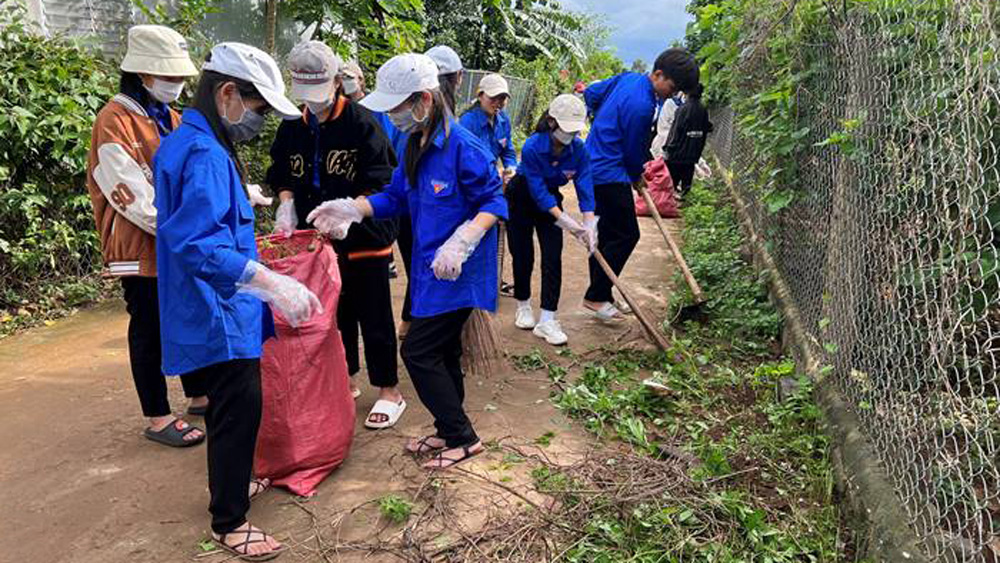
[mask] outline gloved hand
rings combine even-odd
[[[290,237],[294,232],[298,223],[298,220],[293,199],[289,199],[281,202],[276,210],[273,233]]]
[[[348,197],[324,202],[311,212],[307,217],[307,221],[315,226],[317,230],[336,239],[341,239],[345,238],[352,224],[363,220],[363,215],[356,202]]]
[[[599,241],[598,234],[598,226],[599,218],[591,213],[586,215],[585,213],[583,225],[587,232],[585,240],[589,251],[592,255],[597,250]]]
[[[431,267],[437,279],[452,281],[457,279],[461,274],[463,264],[473,252],[483,237],[486,231],[471,221],[466,221],[456,229],[452,235],[436,251]]]
[[[555,224],[570,234],[582,244],[589,249],[589,238],[590,234],[586,227],[582,225],[567,213],[563,212],[555,222]]]
[[[270,207],[273,202],[273,197],[266,197],[263,195],[261,186],[256,184],[247,184],[246,188],[248,194],[248,198],[252,207],[261,206]]]
[[[291,277],[279,274],[250,259],[247,264],[237,286],[239,292],[249,293],[268,303],[274,308],[278,310],[291,326],[297,327],[305,323],[315,314],[323,314],[323,308],[318,298],[305,286]]]

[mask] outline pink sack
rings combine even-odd
[[[674,194],[674,185],[668,168],[662,159],[658,158],[645,163],[643,175],[649,194],[662,218],[676,218],[680,216],[677,203]],[[651,216],[651,212],[647,207],[645,199],[637,192],[635,196],[635,211],[638,216]]]
[[[274,317],[277,336],[266,341],[261,359],[263,404],[263,414],[256,448],[254,465],[256,477],[265,477],[301,496],[312,496],[321,481],[345,460],[351,447],[355,423],[355,404],[350,392],[345,353],[336,320],[336,314],[341,285],[336,255],[329,243],[318,237],[315,231],[298,231],[290,238],[271,236],[257,238],[261,261],[276,272],[294,277],[316,294],[325,311],[298,328],[293,328],[275,310]]]

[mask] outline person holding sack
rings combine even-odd
[[[298,119],[284,121],[279,128],[271,148],[272,165],[267,174],[268,182],[279,195],[281,202],[276,214],[275,231],[289,235],[296,229],[311,228],[304,218],[325,201],[374,194],[390,181],[396,160],[388,139],[369,110],[350,100],[341,87],[340,61],[328,46],[319,41],[308,41],[295,46],[288,58],[292,79],[291,97],[304,101],[305,107]],[[388,267],[399,225],[395,219],[366,219],[352,229],[346,238],[334,241],[342,285],[336,320],[347,356],[348,372],[352,377],[360,372],[359,335],[363,338],[366,368],[371,386],[379,388],[379,396],[365,422],[367,428],[380,429],[395,426],[407,405],[398,388],[397,345]]]
[[[493,157],[472,134],[455,122],[438,87],[438,68],[428,56],[404,53],[389,60],[378,70],[376,89],[361,102],[374,111],[384,111],[400,130],[410,134],[406,149],[389,185],[381,193],[354,199],[339,199],[323,203],[306,218],[320,230],[340,239],[367,217],[386,218],[407,214],[411,217],[413,234],[412,280],[411,287],[413,320],[400,352],[420,399],[434,417],[436,434],[411,440],[406,447],[412,454],[433,454],[423,467],[429,470],[448,469],[482,452],[484,448],[464,409],[464,376],[461,366],[462,330],[473,309],[496,310],[497,302],[497,220],[508,215],[501,182],[494,166]]]
[[[529,330],[552,345],[562,345],[569,341],[556,317],[561,288],[563,230],[569,232],[591,252],[598,246],[597,221],[594,212],[594,198],[589,156],[578,134],[586,124],[586,107],[582,101],[569,93],[555,97],[541,118],[534,134],[523,145],[521,166],[507,189],[510,216],[507,222],[507,235],[511,252],[514,272],[514,296],[518,303],[515,324],[519,328]],[[537,234],[541,256],[541,311],[537,324],[531,306],[531,277],[534,264],[534,245],[533,234]],[[583,220],[582,224],[563,211],[560,188],[570,182],[574,183]]]
[[[267,115],[272,110],[288,118],[300,118],[299,110],[285,96],[281,73],[272,58],[261,50],[239,43],[221,43],[213,48],[205,62],[192,107],[184,111],[181,125],[163,141],[154,161],[157,219],[156,254],[164,370],[172,374],[194,374],[205,380],[209,402],[206,419],[208,442],[208,474],[213,540],[226,551],[248,561],[273,559],[284,549],[280,543],[247,521],[253,459],[262,406],[260,371],[264,300],[294,326],[301,326],[323,310],[316,296],[295,279],[275,273],[257,262],[254,215],[246,194],[236,145],[258,136]]]
[[[189,58],[185,39],[173,30],[163,26],[141,25],[129,29],[127,52],[122,62],[119,92],[99,112],[94,124],[88,163],[87,186],[101,243],[104,264],[109,274],[120,279],[129,316],[128,345],[131,372],[143,414],[150,423],[143,433],[147,439],[173,447],[193,446],[204,441],[204,432],[172,414],[162,363],[157,284],[155,186],[152,173],[153,157],[163,139],[180,124],[180,115],[168,106],[182,94],[185,78],[196,75],[197,70]],[[184,393],[190,400],[188,415],[204,416],[208,401],[203,381],[189,373],[180,378]]]

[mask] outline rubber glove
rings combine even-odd
[[[272,205],[273,201],[273,197],[266,197],[263,195],[261,186],[256,184],[247,184],[246,189],[247,189],[248,197],[252,207],[263,206],[268,207]]]
[[[486,231],[471,221],[466,221],[458,227],[448,239],[436,251],[431,267],[436,277],[441,280],[452,281],[457,279],[461,274],[463,265],[478,245]]]
[[[362,221],[363,216],[361,211],[353,199],[347,198],[341,198],[324,202],[311,212],[307,217],[307,221],[315,226],[317,230],[336,239],[341,239],[345,238],[352,224]]]
[[[298,223],[297,215],[295,210],[294,199],[289,199],[281,202],[276,210],[273,233],[290,237],[294,232]]]
[[[584,238],[586,235],[586,229],[577,221],[567,213],[563,212],[555,222],[555,224],[573,236],[582,243],[586,245]]]
[[[586,239],[586,244],[590,253],[592,254],[597,250],[599,241],[598,234],[598,227],[599,217],[597,216],[592,215],[588,216],[585,216],[583,225],[587,232]]]
[[[279,274],[250,259],[247,264],[241,277],[237,284],[238,292],[249,293],[270,304],[273,308],[277,309],[292,327],[297,327],[305,323],[315,314],[323,314],[323,308],[318,298],[307,288],[303,284],[291,277]]]

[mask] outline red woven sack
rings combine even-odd
[[[662,159],[657,158],[646,163],[644,167],[643,178],[646,183],[647,189],[661,217],[666,218],[676,218],[680,216],[677,203],[674,194],[674,185],[668,168]],[[651,212],[647,207],[645,200],[640,193],[635,193],[635,211],[638,216],[651,216]]]
[[[255,454],[255,474],[302,496],[311,496],[320,482],[346,459],[352,442],[355,422],[355,404],[350,392],[345,354],[336,318],[341,281],[334,249],[313,231],[298,231],[292,237],[270,236],[257,238],[261,262],[276,272],[296,278],[317,295],[325,311],[298,328],[293,328],[275,310],[274,319],[277,336],[266,341],[261,359],[263,404],[263,412]]]

